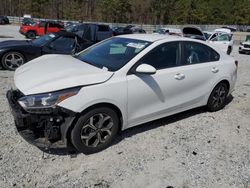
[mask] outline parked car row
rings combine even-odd
[[[27,18],[25,23],[20,27],[20,32],[28,38],[36,38],[36,36],[43,36],[32,41],[25,40],[23,41],[9,41],[1,42],[0,45],[1,50],[0,53],[1,66],[8,70],[14,70],[23,64],[35,58],[45,54],[74,54],[96,43],[113,36],[114,35],[129,34],[124,32],[114,34],[114,30],[109,27],[109,25],[88,23],[73,23],[65,28],[58,22],[46,21],[36,22],[29,24],[30,18]],[[159,34],[177,35],[206,41],[218,47],[228,54],[230,54],[233,48],[233,43],[231,31],[227,29],[220,29],[210,33],[202,32],[199,28],[191,26],[185,26],[182,31],[178,29],[169,28],[165,28],[158,30]],[[126,32],[128,28],[130,32],[136,30],[136,27],[130,25],[122,29]],[[241,49],[245,50],[244,44]],[[49,32],[51,34],[44,35]]]
[[[199,27],[193,26],[185,26],[181,29],[171,28],[163,28],[156,31],[154,32],[160,34],[177,35],[190,38],[195,39],[206,41],[209,43],[218,47],[223,51],[228,54],[232,54],[231,53],[233,49],[233,44],[234,42],[232,38],[233,35],[230,29],[226,28],[221,28],[217,29],[212,32],[202,31]]]
[[[146,33],[146,31],[133,25],[129,25],[125,27],[114,27],[113,30],[113,34],[114,36],[128,34],[133,34]]]

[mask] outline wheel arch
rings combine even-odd
[[[20,50],[16,49],[8,49],[4,51],[0,54],[0,59],[2,64],[2,59],[4,55],[10,52],[17,52],[21,54],[24,58],[25,62],[27,61],[27,57],[26,57],[25,53]]]
[[[25,34],[26,38],[28,38],[28,33],[33,32],[35,35],[35,39],[37,35],[37,31],[32,29],[33,30],[28,30]],[[31,37],[31,39],[32,39],[32,38]]]
[[[230,82],[226,79],[224,79],[220,81],[215,85],[215,88],[218,84],[223,83],[225,83],[227,86],[229,91],[230,89]]]
[[[206,105],[208,101],[209,99],[209,98],[213,91],[216,86],[221,83],[225,83],[227,85],[229,92],[230,90],[230,81],[229,83],[228,79],[224,78],[214,84],[210,92],[207,96],[206,101]]]
[[[99,102],[101,103],[94,104],[88,107],[82,111],[76,114],[76,116],[74,120],[71,125],[67,128],[66,133],[66,135],[67,141],[71,143],[71,141],[70,134],[76,123],[81,116],[82,115],[85,113],[86,113],[91,110],[99,107],[106,107],[110,108],[116,112],[118,116],[119,120],[119,131],[121,131],[123,126],[123,115],[120,109],[120,108],[113,104],[108,102]]]
[[[26,34],[30,32],[35,32],[33,33],[37,34],[36,30],[30,29],[32,30],[28,30],[26,33]]]
[[[15,50],[11,49],[8,49],[4,51],[0,54],[0,64],[4,70],[5,68],[4,69],[2,62],[3,64],[3,58],[5,54],[12,52],[17,52],[21,54],[24,58],[24,63],[28,62],[27,61],[27,58],[25,54],[20,50],[13,49]]]

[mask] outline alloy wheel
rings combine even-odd
[[[216,88],[216,89],[213,96],[212,97],[212,103],[211,103],[214,108],[218,108],[223,105],[226,98],[227,92],[227,88],[222,84],[221,83],[220,87]]]
[[[3,63],[2,61],[4,68],[5,68],[9,70],[14,70],[18,68],[19,67],[24,64],[24,59],[22,55],[23,54],[21,54],[17,52],[11,52],[7,54],[3,57]]]
[[[84,144],[88,147],[96,147],[101,144],[106,142],[110,137],[112,132],[111,130],[114,124],[114,123],[111,117],[110,116],[103,113],[99,113],[90,117],[84,124],[84,125],[81,130],[81,139]]]

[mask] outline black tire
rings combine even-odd
[[[239,54],[244,54],[244,52],[240,51],[239,50]]]
[[[36,33],[34,31],[30,31],[26,33],[26,37],[29,39],[35,39],[36,37]]]
[[[79,118],[71,132],[71,141],[73,145],[78,151],[83,153],[86,154],[90,154],[98,152],[106,148],[111,145],[112,141],[115,137],[119,129],[119,119],[117,114],[113,109],[105,107],[98,107],[100,108],[93,109],[87,112]],[[100,128],[101,123],[99,122],[103,122],[102,127],[103,128]],[[94,130],[93,128],[92,124],[93,126],[94,124]],[[101,119],[101,115],[102,113],[102,117]],[[102,119],[103,121],[100,120]],[[105,130],[107,131],[102,131]]]
[[[4,69],[12,71],[16,70],[16,69],[25,63],[25,59],[24,55],[18,52],[14,51],[12,51],[5,53],[2,57],[1,61],[1,65],[2,65]],[[12,60],[11,56],[15,56],[13,57],[17,60],[13,62],[12,61]]]
[[[227,52],[228,55],[230,55],[232,51],[232,47],[230,46],[229,45]]]
[[[213,112],[218,111],[224,108],[226,104],[227,94],[228,96],[229,89],[226,83],[224,82],[219,82],[221,83],[217,84],[210,95],[210,96],[208,100],[207,107],[208,111]]]

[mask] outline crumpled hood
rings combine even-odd
[[[27,63],[16,70],[14,77],[15,86],[24,94],[27,95],[43,93],[65,89],[78,86],[90,85],[104,82],[108,80],[114,73],[93,66],[83,62],[69,55],[44,55]]]

